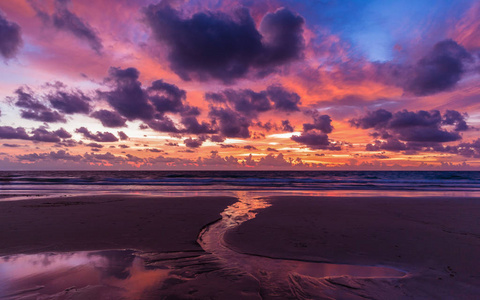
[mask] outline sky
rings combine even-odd
[[[372,1],[356,0],[270,0],[264,1],[242,0],[138,0],[18,0],[0,2],[0,170],[259,170],[263,169],[308,170],[366,169],[383,170],[480,170],[480,2],[474,0]]]

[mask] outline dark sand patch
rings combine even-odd
[[[316,291],[323,288],[331,293],[321,296],[344,297],[366,297],[398,299],[411,297],[423,299],[440,298],[472,299],[480,294],[480,199],[474,198],[366,198],[272,197],[272,206],[259,212],[257,217],[226,233],[225,240],[230,247],[240,252],[268,257],[305,260],[358,265],[379,265],[395,267],[410,273],[407,277],[399,279],[382,279],[342,278],[318,280],[295,276],[291,278],[304,294],[307,290]],[[316,294],[306,294],[306,298]]]
[[[76,196],[72,197],[0,202],[0,255],[24,253],[53,252],[111,249],[135,249],[160,252],[175,251],[202,250],[196,241],[200,229],[206,224],[217,219],[224,208],[233,203],[236,199],[229,197],[199,197],[177,198],[104,195],[95,196]]]

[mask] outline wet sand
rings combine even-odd
[[[192,299],[476,299],[480,294],[480,198],[454,198],[306,197],[287,197],[253,198],[251,194],[243,193],[238,198],[218,197],[164,198],[120,195],[87,196],[0,202],[0,255],[55,252],[61,258],[63,252],[74,251],[78,255],[92,256],[77,251],[96,251],[104,249],[135,249],[141,252],[110,252],[123,257],[131,257],[122,272],[130,272],[129,280],[133,282],[136,274],[150,274],[151,282],[147,287],[131,287],[140,300],[147,295],[155,298]],[[76,287],[55,286],[55,295],[63,297],[93,295],[106,298],[116,295],[102,280]],[[136,267],[132,262],[141,258],[147,265]],[[37,281],[51,283],[53,279],[43,277]],[[215,222],[222,214],[222,222]],[[53,262],[55,256],[47,255]],[[124,280],[117,285],[125,285]]]
[[[329,262],[341,264],[389,266],[406,271],[408,275],[399,279],[365,279],[346,276],[336,278],[320,279],[295,275],[292,279],[300,289],[304,298],[330,297],[396,299],[474,299],[480,297],[480,198],[370,198],[272,197],[269,201],[273,206],[259,212],[255,218],[226,233],[225,243],[236,251],[249,254],[274,258]]]
[[[0,202],[0,255],[25,253],[56,252],[111,249],[132,249],[163,252],[174,251],[189,251],[202,250],[195,240],[203,226],[220,218],[220,213],[236,199],[229,197],[201,197],[175,198],[114,195],[101,195],[99,196],[80,196]]]

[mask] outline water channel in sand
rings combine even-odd
[[[255,217],[257,212],[270,206],[266,198],[256,197],[252,192],[240,191],[235,194],[238,201],[225,209],[222,213],[222,219],[206,226],[199,235],[198,242],[205,251],[165,253],[147,253],[130,250],[115,250],[90,252],[46,253],[27,255],[13,255],[0,258],[0,299],[67,298],[74,297],[89,298],[139,299],[147,296],[195,299],[214,297],[222,299],[247,298],[302,298],[301,283],[298,278],[308,278],[312,280],[344,276],[366,278],[394,278],[406,276],[404,272],[392,268],[380,266],[365,266],[311,262],[269,258],[239,253],[226,246],[223,237],[227,231]]]

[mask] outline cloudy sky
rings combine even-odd
[[[303,169],[379,169],[480,168],[480,2],[474,0],[372,1],[356,0],[264,1],[242,0],[140,1],[120,0],[17,0],[0,2],[0,169]]]

